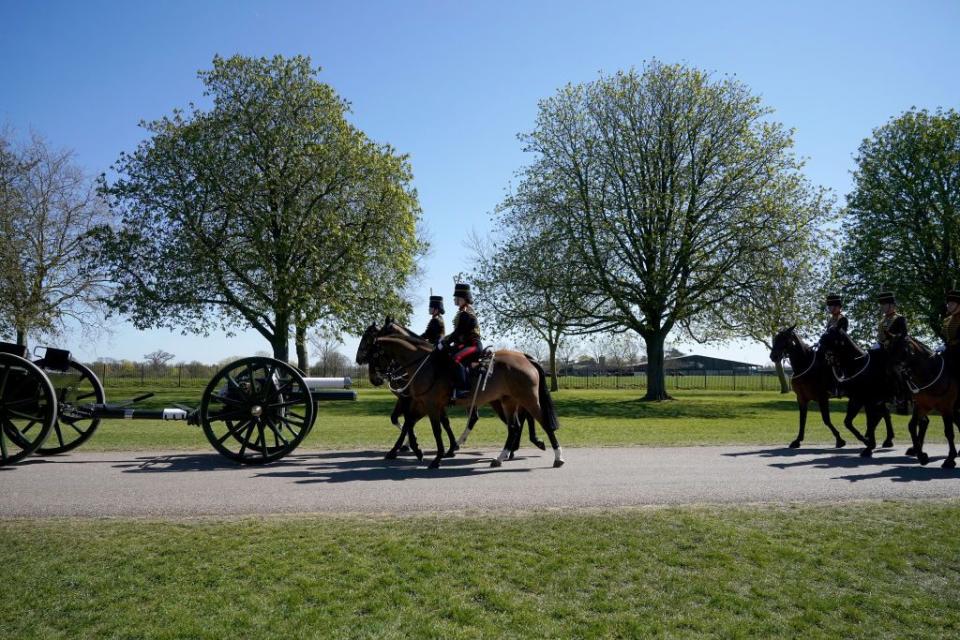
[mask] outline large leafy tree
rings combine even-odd
[[[475,265],[470,278],[479,292],[478,300],[494,333],[511,334],[526,342],[539,339],[546,343],[551,377],[551,390],[558,390],[557,352],[564,340],[573,335],[595,330],[603,322],[597,318],[591,305],[596,299],[583,284],[587,277],[579,271],[576,252],[562,233],[557,233],[539,209],[550,196],[543,191],[548,188],[543,182],[528,179],[502,203],[493,217],[493,226],[498,230],[488,238],[473,238]]]
[[[0,288],[0,334],[14,338],[18,344],[25,345],[29,334],[57,334],[69,325],[84,331],[98,331],[103,316],[100,300],[106,291],[106,273],[101,267],[87,263],[88,252],[92,231],[110,220],[108,207],[97,195],[94,182],[75,164],[71,151],[53,149],[42,137],[35,135],[22,144],[15,141],[11,133],[2,133],[0,139]]]
[[[400,293],[416,270],[416,259],[425,247],[416,233],[420,212],[407,157],[371,140],[347,121],[348,106],[329,85],[319,82],[308,57],[234,58],[214,58],[212,68],[199,74],[212,107],[204,110],[195,106],[143,125],[151,136],[132,153],[122,155],[116,165],[117,179],[105,187],[122,217],[122,227],[104,236],[104,247],[118,286],[110,304],[141,328],[167,326],[205,334],[211,328],[253,327],[271,343],[275,357],[287,360],[290,332],[296,327],[299,345],[305,345],[307,329],[317,323],[352,330],[386,311],[401,317],[410,312]],[[306,367],[306,348],[298,349],[302,368]]]
[[[551,226],[567,236],[592,289],[604,303],[597,306],[597,318],[610,326],[633,331],[644,340],[648,357],[647,399],[667,399],[663,367],[664,342],[673,330],[694,330],[696,324],[719,313],[725,301],[762,276],[759,255],[783,248],[786,239],[778,233],[785,210],[779,203],[801,199],[807,187],[792,149],[791,133],[769,118],[771,111],[739,81],[729,78],[717,80],[697,69],[653,61],[639,71],[620,72],[582,85],[569,85],[541,103],[535,129],[521,138],[536,158],[526,172],[527,179],[551,181],[555,199],[543,210]]]
[[[855,334],[866,340],[874,339],[877,315],[875,297],[880,289],[891,289],[898,299],[900,311],[906,316],[912,332],[928,336],[939,333],[945,291],[960,284],[960,113],[952,109],[934,111],[911,109],[876,129],[859,147],[853,190],[848,196],[846,240],[838,261],[837,271],[844,284],[845,295],[851,302]]]

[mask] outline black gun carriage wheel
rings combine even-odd
[[[264,464],[280,459],[294,450],[310,432],[315,418],[315,402],[302,375],[290,365],[281,361],[263,357],[253,357],[239,360],[227,366],[216,374],[204,391],[199,412],[200,421],[207,439],[215,449],[227,458],[246,464]]]
[[[69,352],[56,349],[48,348],[44,357],[34,363],[43,370],[53,385],[57,397],[58,417],[44,446],[37,449],[38,455],[54,455],[69,451],[79,446],[91,437],[101,422],[100,418],[78,408],[94,403],[101,405],[106,402],[104,388],[100,381],[88,367],[70,358]]]
[[[0,352],[0,466],[14,463],[29,455],[39,448],[49,434],[57,418],[57,401],[54,387],[43,371],[29,360],[10,353]]]

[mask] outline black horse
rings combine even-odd
[[[843,448],[846,443],[832,423],[830,416],[829,400],[834,383],[832,372],[823,355],[805,343],[795,332],[796,324],[779,332],[774,338],[770,358],[774,363],[788,357],[792,372],[791,385],[796,395],[799,411],[799,431],[795,440],[790,443],[790,448],[798,448],[804,438],[809,402],[813,401],[818,404],[822,420],[834,437],[836,448]],[[866,444],[861,434],[850,424],[844,423],[857,439]],[[886,417],[889,429],[889,413]]]
[[[886,354],[872,352],[864,353],[843,330],[833,327],[821,337],[820,347],[832,369],[832,374],[842,386],[849,398],[847,411],[844,422],[848,429],[855,432],[852,422],[861,409],[865,409],[867,420],[865,439],[865,447],[859,454],[863,457],[871,457],[876,446],[875,434],[877,425],[882,418],[886,418],[887,436],[883,444],[884,448],[893,446],[893,431],[886,403],[890,398],[887,366],[881,357]]]

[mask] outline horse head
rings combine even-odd
[[[360,365],[365,364],[369,362],[370,352],[374,342],[380,331],[376,324],[369,325],[361,337],[355,359],[356,363]]]
[[[772,348],[770,354],[770,360],[776,362],[783,359],[787,350],[796,343],[797,339],[795,332],[796,324],[782,330],[775,335],[772,344]]]

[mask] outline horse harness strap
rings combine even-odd
[[[818,351],[814,350],[813,357],[809,366],[802,373],[792,376],[792,380],[796,380],[809,372],[813,367],[816,362]]]
[[[836,369],[833,367],[831,367],[833,375],[837,381],[843,383],[854,379],[861,375],[868,367],[870,363],[871,358],[871,354],[868,352],[866,355],[866,362],[863,368],[855,374],[851,376],[847,377],[837,376]]]
[[[936,377],[929,383],[921,387],[917,387],[913,384],[908,375],[904,376],[904,380],[912,393],[915,394],[932,386],[938,382],[943,375],[945,368],[945,359],[942,354],[937,354],[941,361],[941,366],[940,371]]]
[[[429,359],[433,352],[431,352],[424,356],[420,364],[405,385],[399,389],[395,389],[392,385],[388,385],[393,393],[400,395],[404,393],[412,384]]]

